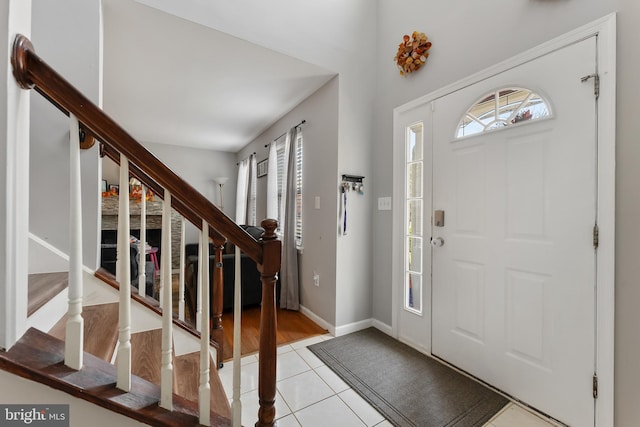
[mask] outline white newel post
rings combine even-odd
[[[173,316],[172,297],[172,264],[171,245],[172,241],[171,234],[171,194],[166,188],[164,192],[162,223],[162,251],[161,268],[162,276],[161,280],[162,296],[162,357],[161,380],[161,397],[160,406],[168,410],[172,410],[173,406],[172,395],[173,391],[172,338]]]
[[[143,184],[141,187],[141,207],[140,230],[139,253],[138,270],[139,274],[138,281],[138,292],[141,297],[146,297],[146,188]]]
[[[234,326],[233,349],[233,382],[232,421],[233,427],[241,427],[241,420],[242,406],[240,398],[241,386],[241,315],[242,311],[241,306],[241,250],[236,245],[235,252],[234,305]]]
[[[70,236],[69,261],[68,292],[68,317],[66,325],[65,352],[65,365],[73,369],[80,370],[83,365],[83,331],[84,327],[82,313],[83,284],[82,279],[82,220],[81,197],[81,170],[80,159],[79,122],[74,115],[70,113]]]
[[[119,284],[119,339],[117,357],[117,388],[128,392],[131,388],[131,303],[130,240],[129,195],[129,162],[126,156],[120,155],[119,200],[117,244],[117,264]]]
[[[180,238],[180,244],[179,275],[179,292],[178,296],[179,300],[178,305],[178,314],[179,320],[184,321],[185,319],[185,279],[184,275],[185,259],[185,221],[184,217],[181,217]]]
[[[209,230],[208,225],[203,219],[201,236],[202,246],[202,258],[199,264],[203,279],[200,289],[200,300],[203,302],[201,316],[201,332],[200,367],[199,398],[199,402],[200,424],[210,426],[210,403],[211,399],[210,388],[210,355],[209,351],[210,329],[210,324],[209,320],[210,312],[210,295],[209,248]]]

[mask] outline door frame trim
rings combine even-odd
[[[392,335],[398,339],[399,304],[402,300],[401,287],[404,275],[403,252],[404,200],[404,132],[402,124],[403,115],[451,93],[582,40],[597,35],[597,67],[600,79],[600,95],[598,99],[597,128],[598,147],[597,152],[597,167],[599,244],[596,265],[597,270],[596,279],[598,284],[596,294],[596,368],[599,392],[596,402],[595,426],[609,426],[614,424],[614,327],[615,305],[615,186],[616,86],[616,14],[612,13],[599,19],[456,82],[393,109],[393,163],[392,276]],[[424,292],[431,292],[431,280],[425,282]],[[426,351],[431,352],[430,343]]]

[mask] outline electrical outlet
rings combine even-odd
[[[314,270],[313,278],[313,282],[316,287],[319,287],[319,274],[315,271]]]
[[[391,197],[379,197],[378,200],[378,210],[390,210],[392,209],[391,204]]]

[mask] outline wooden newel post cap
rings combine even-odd
[[[261,225],[265,230],[262,236],[262,240],[274,240],[278,237],[275,232],[278,226],[277,220],[273,219],[264,219],[261,223]]]

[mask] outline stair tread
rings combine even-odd
[[[131,340],[132,352],[132,373],[154,384],[160,384],[161,378],[161,363],[162,329],[155,329],[132,334]],[[197,402],[199,398],[199,376],[200,356],[199,351],[178,356],[173,356],[174,393],[188,400]],[[210,357],[211,411],[231,418],[231,410],[224,389],[215,369],[215,365]]]
[[[174,392],[179,395],[189,400],[198,401],[199,395],[199,380],[200,352],[194,352],[174,357],[174,369],[176,379],[175,383]],[[213,360],[210,356],[210,378],[211,400],[211,410],[214,412],[230,418],[231,416],[231,409],[221,381],[217,373]]]
[[[82,316],[84,320],[84,350],[108,362],[112,360],[113,355],[118,337],[118,303],[110,303],[87,306],[84,306]],[[66,327],[67,315],[64,315],[49,332],[50,335],[64,341],[66,333]]]
[[[174,411],[168,411],[158,406],[160,391],[158,386],[136,376],[132,376],[132,387],[130,393],[116,389],[116,367],[103,360],[85,352],[84,357],[84,366],[79,372],[64,366],[64,342],[34,328],[30,328],[10,350],[0,353],[0,368],[28,379],[34,380],[137,420],[155,426],[199,426],[197,404],[173,394]],[[229,418],[211,412],[211,426],[230,426]]]
[[[51,273],[43,273],[29,274],[28,279],[28,316],[30,316],[34,313],[53,297],[57,295],[68,286],[68,272],[53,272]]]
[[[142,297],[135,291],[133,291],[134,287],[132,287],[131,298],[162,317],[162,312],[158,301],[148,296]],[[99,268],[95,273],[94,276],[115,289],[119,291],[119,284],[113,275],[103,268]],[[179,320],[177,315],[175,312],[172,319],[175,326],[198,338],[200,337],[199,332],[196,331],[193,325],[186,323],[185,321]],[[213,341],[210,343],[215,348],[219,348],[219,344]]]

